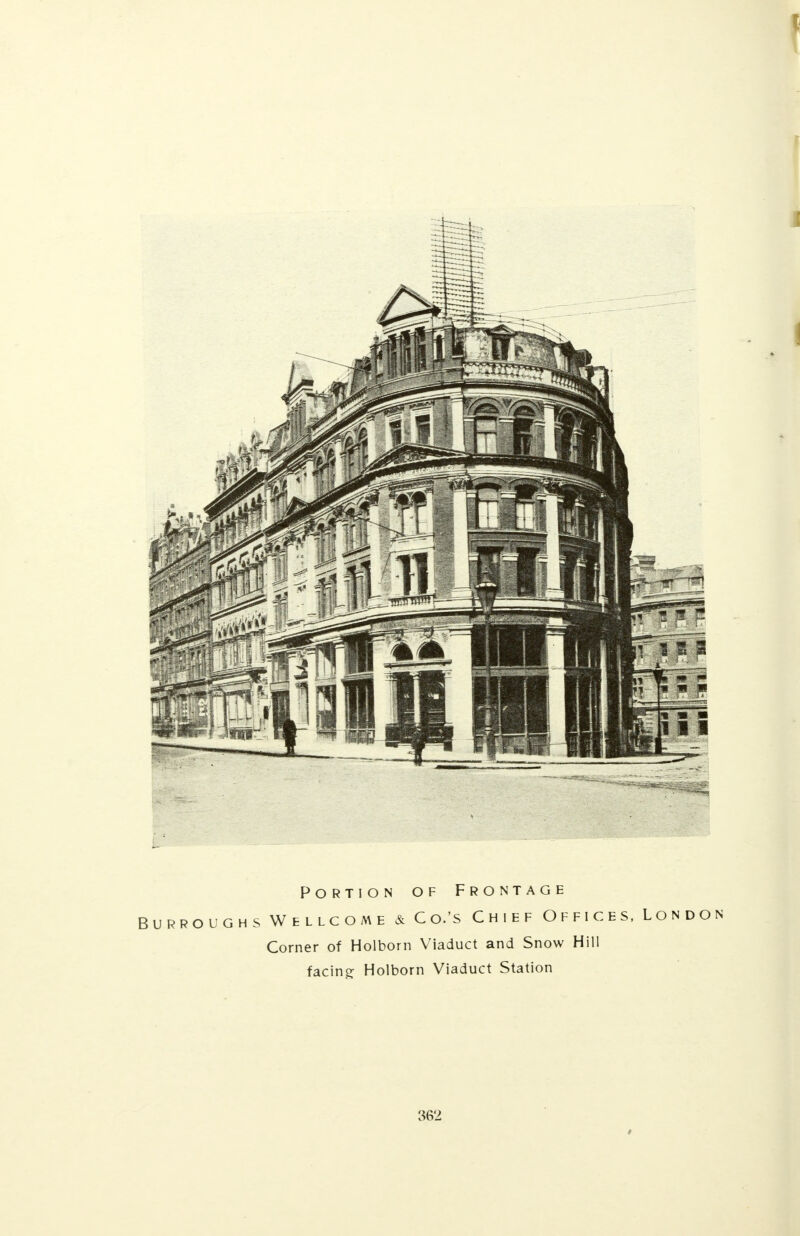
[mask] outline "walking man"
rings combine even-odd
[[[295,756],[296,730],[296,724],[291,718],[287,717],[283,723],[283,735],[286,747],[286,754],[290,756]]]
[[[426,744],[424,734],[420,727],[416,727],[412,735],[411,743],[414,754],[414,765],[422,765],[422,752]]]

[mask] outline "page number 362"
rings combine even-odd
[[[423,1122],[442,1121],[442,1113],[440,1109],[420,1109],[418,1112],[418,1121]]]

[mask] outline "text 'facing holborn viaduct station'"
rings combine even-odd
[[[516,332],[503,324],[458,326],[422,296],[401,285],[377,319],[381,333],[343,379],[319,393],[303,360],[291,365],[284,423],[216,462],[217,496],[205,507],[210,529],[213,734],[278,742],[287,715],[298,724],[298,741],[367,742],[396,745],[422,725],[428,741],[462,753],[481,749],[485,682],[484,623],[473,587],[487,576],[498,585],[491,623],[490,665],[499,750],[533,754],[600,756],[625,750],[630,721],[630,527],[624,457],[615,439],[606,370],[546,327]]]

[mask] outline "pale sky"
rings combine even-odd
[[[319,390],[370,346],[378,314],[399,282],[431,296],[430,215],[312,212],[302,214],[189,217],[149,216],[143,220],[144,365],[147,408],[149,534],[173,501],[180,511],[199,511],[215,496],[214,461],[257,426],[262,434],[285,417],[283,400],[293,356],[304,351],[340,364],[307,360]],[[617,436],[628,463],[635,552],[654,553],[664,567],[702,560],[699,431],[697,401],[693,212],[683,207],[631,207],[540,211],[478,212],[471,217],[485,229],[486,312],[542,319],[612,370],[612,400]],[[467,219],[468,211],[445,208],[447,218]]]

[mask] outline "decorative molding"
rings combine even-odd
[[[448,478],[449,487],[454,491],[464,491],[472,488],[472,480],[468,473],[459,475]]]

